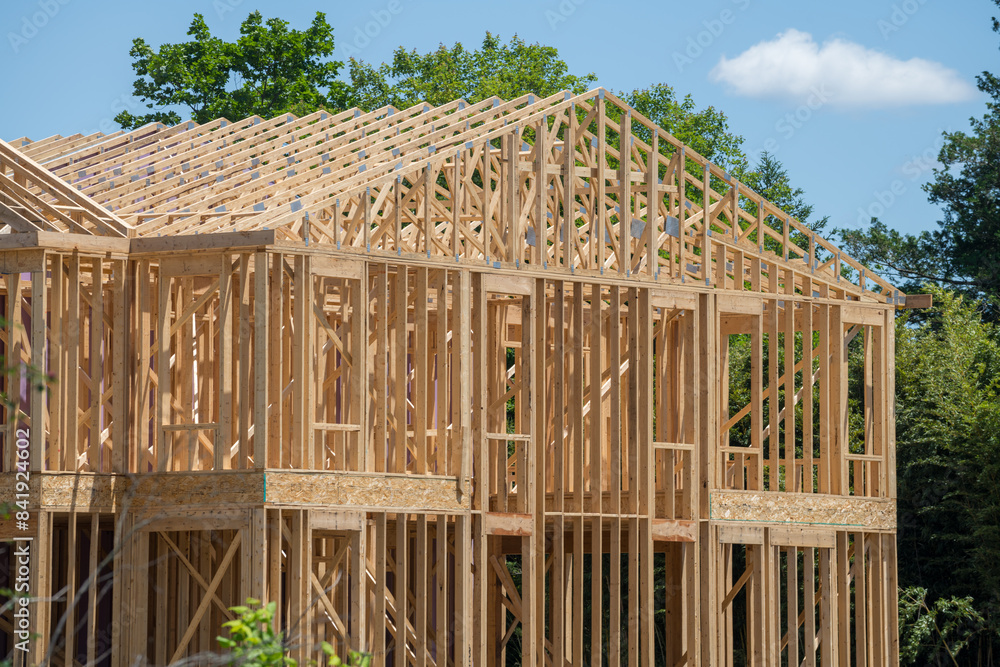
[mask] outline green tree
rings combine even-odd
[[[813,206],[805,201],[805,191],[801,188],[792,186],[787,170],[773,154],[764,151],[754,168],[746,173],[742,180],[757,193],[773,203],[804,224],[808,224],[812,229],[818,232],[824,228],[828,221],[828,216],[810,223],[810,218],[813,212]]]
[[[876,218],[872,218],[867,229],[835,229],[842,240],[844,250],[863,264],[874,269],[908,293],[922,291],[923,284],[929,282],[965,293],[975,298],[983,295],[975,288],[969,290],[970,284],[966,277],[954,273],[944,267],[948,260],[942,249],[944,242],[940,231],[925,231],[918,234],[905,234],[891,228]]]
[[[354,59],[349,62],[350,104],[368,110],[388,105],[404,109],[423,101],[434,107],[461,98],[472,104],[496,96],[508,101],[530,92],[545,97],[566,89],[579,93],[585,92],[597,78],[594,74],[572,75],[555,48],[538,44],[528,44],[516,35],[505,45],[497,35],[487,32],[479,49],[467,50],[460,41],[449,47],[441,45],[435,50],[424,54],[398,47],[391,62],[376,66]]]
[[[973,651],[981,661],[1000,645],[997,606],[1000,601],[1000,538],[996,526],[1000,503],[996,477],[1000,467],[1000,347],[995,326],[983,320],[975,302],[931,286],[936,306],[916,325],[908,313],[897,318],[896,337],[897,402],[898,552],[900,585],[924,588],[935,606],[940,598],[973,598],[975,610],[983,616],[982,630],[972,642]]]
[[[320,108],[341,108],[347,88],[337,77],[343,63],[329,60],[334,48],[333,31],[322,12],[318,12],[309,28],[303,31],[289,29],[288,22],[275,18],[264,20],[260,12],[252,12],[241,25],[239,38],[234,42],[227,42],[212,35],[202,15],[195,14],[187,34],[192,37],[191,41],[162,45],[155,51],[141,38],[134,39],[130,54],[137,77],[133,92],[153,111],[137,117],[125,110],[114,119],[125,128],[135,128],[151,122],[178,123],[182,118],[176,107],[186,108],[195,121],[201,123],[220,117],[240,119],[253,115],[269,118],[288,112],[302,115]]]

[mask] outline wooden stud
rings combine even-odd
[[[233,278],[233,270],[230,256],[226,255],[221,256],[220,279],[218,333],[220,344],[218,349],[220,354],[219,371],[219,402],[218,429],[214,442],[214,470],[220,470],[232,468],[232,461],[228,453],[233,441],[234,432],[233,413],[233,320],[234,314],[232,282]],[[303,432],[299,431],[294,434],[301,437]],[[161,313],[161,321],[165,321],[165,315]],[[165,349],[161,346],[161,353]]]

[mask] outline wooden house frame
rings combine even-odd
[[[17,546],[31,539],[29,652],[17,651],[17,602],[0,617],[0,647],[23,664],[126,665],[206,664],[233,606],[250,597],[274,603],[293,658],[320,660],[319,642],[373,652],[376,665],[447,667],[451,665],[897,665],[893,328],[895,308],[920,305],[603,89],[584,93],[393,109],[147,126],[131,132],[0,142],[0,347],[10,367],[2,386],[11,399],[0,434],[0,502],[26,496],[29,528],[10,516],[0,551],[0,587],[17,580]],[[29,365],[55,380],[29,379]]]

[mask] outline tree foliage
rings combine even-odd
[[[906,314],[897,318],[897,413],[898,536],[899,578],[903,585],[925,588],[932,599],[973,597],[975,610],[983,617],[982,631],[973,644],[980,658],[998,645],[997,605],[1000,600],[1000,537],[996,526],[1000,510],[1000,428],[1000,347],[995,326],[983,320],[975,302],[931,286],[936,306],[916,326]]]
[[[137,77],[133,92],[153,111],[137,117],[125,110],[114,119],[125,128],[135,128],[151,122],[179,123],[182,117],[175,107],[187,108],[191,118],[200,124],[219,117],[240,119],[253,115],[269,118],[288,112],[303,115],[322,107],[339,108],[344,104],[345,84],[336,78],[343,63],[329,60],[334,48],[333,30],[322,12],[318,12],[309,28],[303,31],[290,29],[288,22],[275,18],[264,20],[260,12],[252,12],[241,25],[239,39],[230,43],[212,35],[202,15],[195,14],[187,34],[192,37],[191,41],[162,45],[155,51],[141,38],[134,39],[130,54]]]
[[[436,106],[460,99],[473,103],[496,96],[508,100],[530,93],[545,97],[567,89],[577,93],[585,92],[597,78],[593,73],[581,75],[571,74],[555,48],[538,44],[528,44],[516,35],[505,45],[498,35],[487,32],[479,49],[467,50],[460,41],[449,47],[442,44],[435,50],[424,54],[398,47],[391,62],[376,66],[352,58],[349,65],[350,95],[351,104],[365,110],[391,105],[397,108],[406,108],[421,102]]]
[[[236,618],[222,624],[228,633],[228,637],[216,637],[221,647],[229,650],[229,664],[245,667],[295,667],[296,661],[287,656],[282,634],[274,629],[273,622],[277,604],[273,601],[262,606],[258,600],[249,598],[246,605],[230,607]]]
[[[222,624],[228,633],[228,637],[217,636],[220,646],[228,651],[226,664],[241,667],[296,667],[297,661],[287,656],[287,647],[283,635],[272,626],[278,604],[274,601],[264,604],[254,598],[248,598],[245,604],[229,608],[237,617]],[[343,662],[329,643],[324,641],[321,645],[327,667],[370,667],[372,658],[371,654],[354,651],[349,651],[347,662]],[[317,664],[311,660],[309,664]]]
[[[828,221],[828,216],[816,221],[809,221],[815,207],[806,202],[804,189],[792,185],[787,170],[773,154],[763,151],[757,164],[741,180],[757,193],[773,203],[799,221],[810,226],[813,230],[818,232],[824,228]]]
[[[891,228],[876,218],[872,218],[868,228],[859,230],[836,229],[841,237],[845,251],[862,263],[874,269],[908,293],[921,291],[923,283],[930,282],[967,293],[968,282],[966,278],[946,269],[942,263],[947,261],[940,251],[943,243],[940,232],[921,232],[917,234],[906,234]],[[977,297],[979,291],[972,289],[970,296]]]
[[[974,607],[972,598],[938,598],[932,606],[927,603],[927,590],[919,587],[909,587],[899,591],[900,645],[900,663],[904,665],[958,665],[958,658],[961,652],[978,633],[983,621],[982,617]]]

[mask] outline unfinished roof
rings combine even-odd
[[[0,141],[0,220],[10,232],[59,231],[134,238],[272,229],[276,239],[356,249],[575,272],[607,272],[723,288],[741,279],[766,290],[769,261],[842,291],[845,297],[902,303],[900,292],[827,241],[603,89],[574,96],[567,91],[540,100],[531,94],[508,102],[495,98],[472,104],[459,100],[434,108],[421,104],[402,111],[387,107],[366,113],[354,108],[337,114],[322,111],[300,118],[287,114],[266,121],[256,116],[235,122],[220,118],[205,124],[149,125],[134,131],[17,141],[16,148]]]

